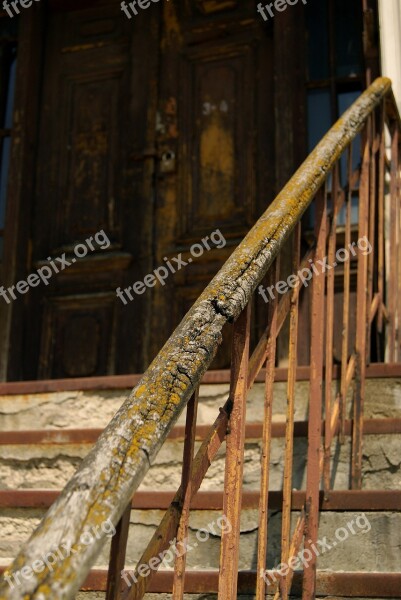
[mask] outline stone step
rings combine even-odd
[[[0,434],[0,489],[60,489],[66,484],[90,449],[101,430],[70,430],[62,432],[21,432]],[[391,432],[401,432],[401,420],[390,419],[365,420],[363,464],[363,489],[398,489],[401,485],[401,456],[399,452],[399,437]],[[140,490],[165,489],[177,489],[180,485],[184,427],[176,427],[160,451],[141,486]],[[249,423],[246,430],[247,438],[245,449],[244,478],[244,490],[258,489],[260,484],[260,470],[262,425],[257,423]],[[281,490],[283,480],[284,424],[276,423],[273,428],[270,483],[271,490]],[[305,466],[307,422],[297,422],[295,428],[293,489],[305,489]],[[332,468],[335,475],[332,488],[347,489],[349,484],[351,442],[348,436],[343,445],[338,445],[333,453]],[[201,489],[210,490],[222,488],[224,479],[225,444],[224,444],[210,467]],[[196,449],[200,444],[200,438],[205,436],[209,426],[201,426],[198,430]],[[351,429],[351,424],[347,422],[347,434]],[[388,432],[376,434],[371,431]]]
[[[130,393],[131,389],[67,390],[21,394],[9,393],[10,386],[18,384],[0,384],[0,431],[8,431],[50,429],[56,430],[75,429],[78,425],[87,429],[105,427]],[[365,418],[401,418],[401,380],[397,378],[373,378],[366,381],[366,395]],[[200,398],[197,422],[201,425],[213,422],[217,416],[219,407],[224,404],[228,396],[229,383],[208,383],[200,386]],[[256,382],[248,394],[247,407],[247,420],[251,422],[261,421],[263,417],[264,385]],[[309,383],[305,381],[298,381],[296,387],[295,420],[302,421],[306,420],[308,415],[308,397]],[[279,381],[274,384],[274,399],[273,412],[276,421],[285,421],[286,403],[286,381]],[[186,418],[182,414],[177,424],[184,424]],[[338,382],[333,382],[333,390],[338,389]],[[348,402],[349,412],[351,418],[351,402]],[[1,388],[8,390],[7,394],[1,392]]]
[[[49,382],[49,389],[39,381],[36,393],[16,394],[0,385],[7,392],[0,397],[0,475],[0,562],[7,565],[39,523],[46,509],[74,472],[98,436],[125,399],[131,389],[121,386],[121,379],[118,388],[90,389],[89,385],[69,391],[64,383],[57,389],[57,382]],[[385,501],[360,500],[359,505],[352,504],[350,496],[341,502],[333,496],[322,507],[319,536],[337,543],[319,558],[319,569],[333,569],[346,580],[347,570],[364,571],[367,577],[379,570],[386,581],[382,597],[374,580],[369,586],[354,573],[355,591],[346,596],[343,584],[324,573],[319,573],[322,596],[389,598],[388,590],[394,590],[394,576],[399,567],[401,544],[401,499],[397,493],[390,493]],[[363,487],[367,490],[401,488],[401,461],[397,433],[401,433],[401,382],[395,376],[367,379],[366,415],[363,466]],[[156,494],[154,490],[175,490],[180,485],[185,413],[157,457],[141,487],[142,501],[132,510],[126,565],[133,567],[158,524],[169,501],[169,495]],[[244,508],[241,521],[240,570],[254,570],[257,547],[257,512],[261,449],[261,423],[263,419],[264,385],[259,382],[250,391],[247,403],[248,420],[244,472]],[[199,494],[191,514],[189,544],[193,546],[187,557],[188,567],[196,570],[218,568],[220,533],[214,530],[204,542],[197,537],[211,523],[216,523],[221,513],[221,495],[210,493],[224,488],[224,443],[200,490],[209,493],[209,499]],[[286,381],[275,382],[271,480],[271,512],[268,565],[279,564],[281,490],[283,471]],[[308,381],[298,381],[296,390],[296,431],[293,488],[305,489],[305,466],[308,407]],[[209,373],[209,381],[201,385],[198,423],[197,447],[228,397],[228,383]],[[338,490],[347,490],[349,482],[350,436],[343,445],[333,449],[333,465],[336,475],[333,483]],[[333,537],[337,531],[358,518],[361,523],[364,510],[372,528],[366,533],[349,534],[344,542]],[[38,494],[36,505],[15,495],[12,503],[1,502],[5,492],[14,488]],[[88,600],[104,598],[105,572],[101,571],[102,586],[92,585],[76,597]],[[97,568],[106,569],[108,562],[108,545],[97,559]],[[294,492],[294,522],[304,498],[300,492]],[[153,589],[158,593],[147,595],[148,600],[160,600],[171,587]],[[186,598],[215,598],[215,586],[198,596],[192,592]],[[198,590],[193,581],[189,576],[189,592]],[[38,489],[44,487],[53,492],[53,498],[45,492]],[[244,584],[238,597],[246,598]],[[347,423],[347,434],[351,432],[351,423]],[[86,430],[76,430],[78,424]],[[215,585],[216,573],[211,577]]]
[[[388,573],[341,572],[325,571],[317,570],[317,600],[324,598],[331,600],[349,599],[362,600],[369,598],[373,600],[383,600],[387,598],[400,598],[401,578],[400,574]],[[186,593],[183,600],[217,600],[218,571],[197,570],[186,572]],[[77,600],[100,600],[105,598],[104,591],[107,579],[107,572],[103,570],[92,570],[89,575],[83,587],[84,591],[79,592],[76,596]],[[145,600],[167,600],[171,598],[173,575],[172,571],[162,571],[155,576],[150,585],[150,592],[144,596]],[[238,600],[254,600],[253,590],[255,586],[256,572],[240,572],[238,578]],[[291,599],[301,597],[302,572],[296,572],[294,576]],[[270,600],[273,596],[269,595],[265,597]]]
[[[400,505],[401,493],[387,493],[387,499],[373,505],[367,497],[355,503],[353,510],[343,510],[349,499],[341,501],[341,492],[337,492],[330,505],[320,515],[319,540],[327,538],[328,546],[322,545],[322,552],[319,558],[319,568],[339,570],[398,571],[401,548],[401,513],[393,510]],[[190,516],[188,541],[190,549],[187,554],[188,568],[218,568],[221,533],[228,525],[221,515],[222,497],[211,509],[194,507]],[[39,523],[46,509],[37,507],[15,508],[0,508],[0,527],[2,534],[0,541],[0,558],[10,561],[18,552],[22,544],[28,539]],[[136,564],[164,514],[164,510],[135,508],[131,512],[126,564],[132,566]],[[257,538],[258,522],[257,495],[247,498],[241,516],[240,569],[248,570],[256,567]],[[280,564],[281,510],[277,497],[271,508],[269,526],[269,542],[268,565]],[[109,542],[97,559],[97,566],[108,565]],[[293,527],[297,519],[304,495],[299,494],[294,503]],[[108,523],[104,531],[112,537],[113,527]],[[95,532],[89,532],[83,543],[89,543]],[[175,555],[171,552],[170,559]]]

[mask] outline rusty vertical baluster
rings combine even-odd
[[[189,401],[187,408],[183,462],[181,483],[182,495],[182,510],[176,538],[176,547],[177,553],[174,570],[173,592],[172,596],[173,600],[182,600],[184,595],[185,575],[187,544],[188,527],[190,512],[190,506],[192,494],[192,482],[191,478],[195,443],[197,414],[199,390],[198,388]]]
[[[273,391],[275,372],[276,346],[278,311],[278,299],[276,294],[269,305],[268,312],[268,321],[270,324],[270,333],[267,340],[267,357],[265,379],[264,419],[263,428],[262,450],[261,465],[261,490],[259,504],[259,519],[258,542],[256,596],[256,600],[265,600],[266,584],[262,575],[266,568],[268,536],[268,507],[271,441],[272,419]],[[278,256],[274,266],[270,269],[269,276],[269,286],[273,285],[279,280],[280,266],[280,260]]]
[[[237,589],[242,492],[243,464],[244,456],[247,386],[249,356],[250,327],[251,313],[251,302],[241,314],[234,326],[232,347],[231,364],[230,398],[232,403],[226,441],[226,457],[224,491],[223,512],[229,525],[226,531],[222,532],[220,555],[220,566],[218,600],[235,600],[237,596]]]
[[[292,291],[291,298],[290,316],[289,359],[287,390],[287,412],[286,421],[285,444],[282,519],[282,536],[281,563],[288,563],[290,550],[291,518],[291,507],[293,464],[294,436],[294,421],[295,389],[297,361],[298,317],[298,302],[299,294],[296,288]],[[297,273],[299,269],[300,257],[301,226],[299,222],[295,229],[293,242],[294,246],[293,251],[293,272]],[[287,600],[289,592],[287,577],[283,577],[280,581],[280,588],[282,600]]]
[[[396,314],[397,332],[396,330],[397,350],[395,361],[399,362],[401,355],[401,333],[400,331],[401,325],[400,321],[401,317],[401,157],[398,151],[398,175],[397,196],[395,201],[397,213],[397,229],[398,235],[397,240],[398,252],[397,250],[398,268],[398,287],[397,291]],[[398,135],[398,141],[399,139],[399,133]]]
[[[340,407],[340,442],[344,444],[345,438],[346,402],[346,379],[348,362],[349,342],[349,319],[350,305],[350,286],[351,259],[344,262],[344,285],[343,308],[342,345],[341,370],[340,397],[341,406]],[[345,236],[345,248],[349,248],[351,243],[351,224],[352,208],[353,176],[352,166],[353,158],[353,147],[351,143],[349,147],[347,155],[347,166],[348,190],[346,200],[346,213]]]
[[[109,565],[106,593],[106,600],[119,600],[121,596],[121,585],[122,581],[121,574],[125,566],[126,550],[128,538],[131,509],[131,500],[129,504],[126,508],[116,528],[116,532],[112,539],[111,543]]]
[[[397,286],[394,275],[396,263],[395,257],[396,235],[397,237],[396,222],[396,205],[395,201],[396,179],[396,165],[394,157],[397,152],[397,145],[398,129],[393,121],[390,125],[391,139],[390,176],[390,200],[389,215],[390,219],[389,230],[389,264],[388,293],[389,333],[388,337],[389,357],[389,362],[395,362],[396,319],[395,319],[396,307],[396,294]]]
[[[368,256],[359,250],[358,255],[357,290],[356,339],[355,347],[356,355],[356,366],[355,387],[353,411],[352,452],[351,483],[352,489],[360,489],[362,473],[362,453],[363,419],[365,388],[367,321],[369,314],[367,305],[368,297]],[[359,199],[359,226],[358,231],[359,239],[369,235],[369,201],[370,197],[369,188],[370,164],[370,129],[367,124],[362,135],[362,166]]]
[[[385,297],[385,234],[384,226],[385,221],[384,217],[385,203],[385,172],[386,168],[385,153],[385,110],[383,102],[381,106],[380,120],[381,124],[380,137],[379,175],[378,196],[378,285],[378,291],[380,298],[380,304],[377,321],[377,328],[378,334],[383,334],[383,312]],[[384,359],[384,348],[381,349],[383,354],[380,358]]]
[[[390,190],[390,250],[389,255],[390,266],[388,282],[389,293],[388,298],[389,320],[389,362],[395,362],[396,328],[396,312],[397,300],[396,296],[398,288],[397,276],[398,274],[397,265],[396,242],[398,233],[397,230],[397,214],[398,210],[397,193],[397,184],[398,176],[397,172],[398,164],[398,150],[399,136],[397,124],[392,123],[391,130],[392,137],[391,150]]]
[[[339,163],[337,162],[332,173],[332,217],[330,227],[328,245],[328,263],[329,267],[327,275],[326,328],[325,369],[325,425],[324,460],[324,490],[330,489],[330,467],[332,438],[331,425],[332,399],[333,359],[334,327],[334,310],[335,262],[338,207],[339,177]]]
[[[376,254],[375,251],[376,237],[375,233],[376,219],[376,202],[377,190],[376,186],[377,178],[378,155],[380,147],[380,140],[379,133],[376,129],[376,114],[373,114],[370,123],[371,129],[370,138],[373,145],[371,150],[370,163],[370,183],[369,206],[369,232],[368,237],[372,250],[368,257],[368,268],[367,283],[368,287],[367,314],[367,329],[366,352],[366,360],[368,365],[370,361],[371,349],[371,325],[370,312],[373,296],[375,265]]]
[[[315,597],[316,579],[316,557],[313,545],[317,543],[319,510],[320,468],[321,443],[322,393],[323,373],[324,337],[325,273],[314,277],[312,283],[311,334],[310,387],[308,437],[306,499],[306,514],[304,548],[310,552],[311,559],[304,571],[302,600],[310,600]],[[327,228],[327,212],[326,193],[322,190],[316,199],[316,222],[315,227],[317,242],[315,260],[323,260],[325,256]]]

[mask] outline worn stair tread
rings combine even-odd
[[[317,570],[316,593],[323,595],[335,595],[342,598],[401,598],[401,573],[390,572],[332,571],[321,571]],[[185,590],[188,594],[204,593],[217,593],[219,570],[202,570],[198,569],[186,571]],[[171,593],[173,580],[173,571],[158,571],[151,580],[149,593]],[[107,580],[107,569],[92,569],[80,591],[105,591]],[[252,593],[255,589],[256,571],[240,571],[238,575],[238,594]],[[292,595],[297,595],[301,592],[302,572],[295,572],[292,591]],[[0,567],[0,573],[4,573],[5,567]]]

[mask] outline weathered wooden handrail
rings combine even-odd
[[[9,578],[25,566],[29,567],[61,546],[68,548],[54,564],[39,573],[33,573],[29,580],[22,578],[20,585],[12,587],[5,582],[0,585],[0,599],[68,599],[74,597],[105,542],[106,535],[101,525],[109,520],[116,525],[156,455],[211,362],[221,341],[221,331],[225,324],[236,320],[312,200],[340,155],[360,131],[369,116],[391,89],[391,81],[384,77],[374,82],[331,129],[272,203],[199,298],[167,342],[133,391],[102,434],[98,441],[5,574]],[[81,538],[83,532],[95,532],[93,543],[85,544]]]

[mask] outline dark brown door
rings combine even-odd
[[[168,278],[165,285],[154,287],[152,352],[156,351],[271,200],[273,191],[274,152],[273,84],[272,41],[257,14],[253,2],[234,1],[218,2],[205,0],[182,2],[165,2],[161,46],[159,120],[158,125],[158,154],[165,157],[167,165],[161,159],[157,174],[157,202],[155,216],[155,265],[161,265],[182,253],[182,259],[190,263]],[[191,251],[192,244],[198,244],[217,229],[228,243],[207,251],[195,258]],[[222,349],[214,364],[215,368],[227,366],[229,360],[228,347]]]
[[[108,374],[143,371],[190,306],[270,201],[273,195],[274,145],[272,38],[254,9],[254,3],[230,0],[224,2],[179,0],[154,4],[128,20],[117,1],[49,1],[45,20],[42,81],[36,92],[40,97],[37,158],[34,179],[34,196],[26,199],[25,206],[32,205],[31,237],[25,275],[69,264],[24,296],[22,350],[16,343],[11,351],[10,370],[14,379],[90,377]],[[150,286],[121,300],[115,289],[125,290],[177,257],[189,265],[170,274],[164,285]],[[195,258],[190,249],[218,230],[210,249]],[[228,366],[228,348],[223,348],[214,366]]]
[[[141,299],[127,310],[116,300],[116,288],[135,279],[151,267],[150,251],[146,248],[148,220],[146,213],[152,196],[152,174],[146,166],[136,164],[135,156],[147,143],[147,135],[155,129],[148,127],[148,115],[151,98],[149,90],[153,66],[151,60],[158,43],[147,32],[141,33],[140,25],[152,29],[148,20],[153,17],[144,13],[142,23],[137,26],[123,16],[118,2],[85,3],[89,8],[64,9],[56,2],[49,9],[44,45],[45,58],[41,96],[39,140],[32,231],[32,250],[29,262],[29,272],[45,268],[62,267],[59,256],[71,264],[52,277],[47,286],[43,284],[30,291],[25,323],[24,378],[50,378],[83,377],[137,371],[143,368],[143,349],[141,339],[147,307]]]

